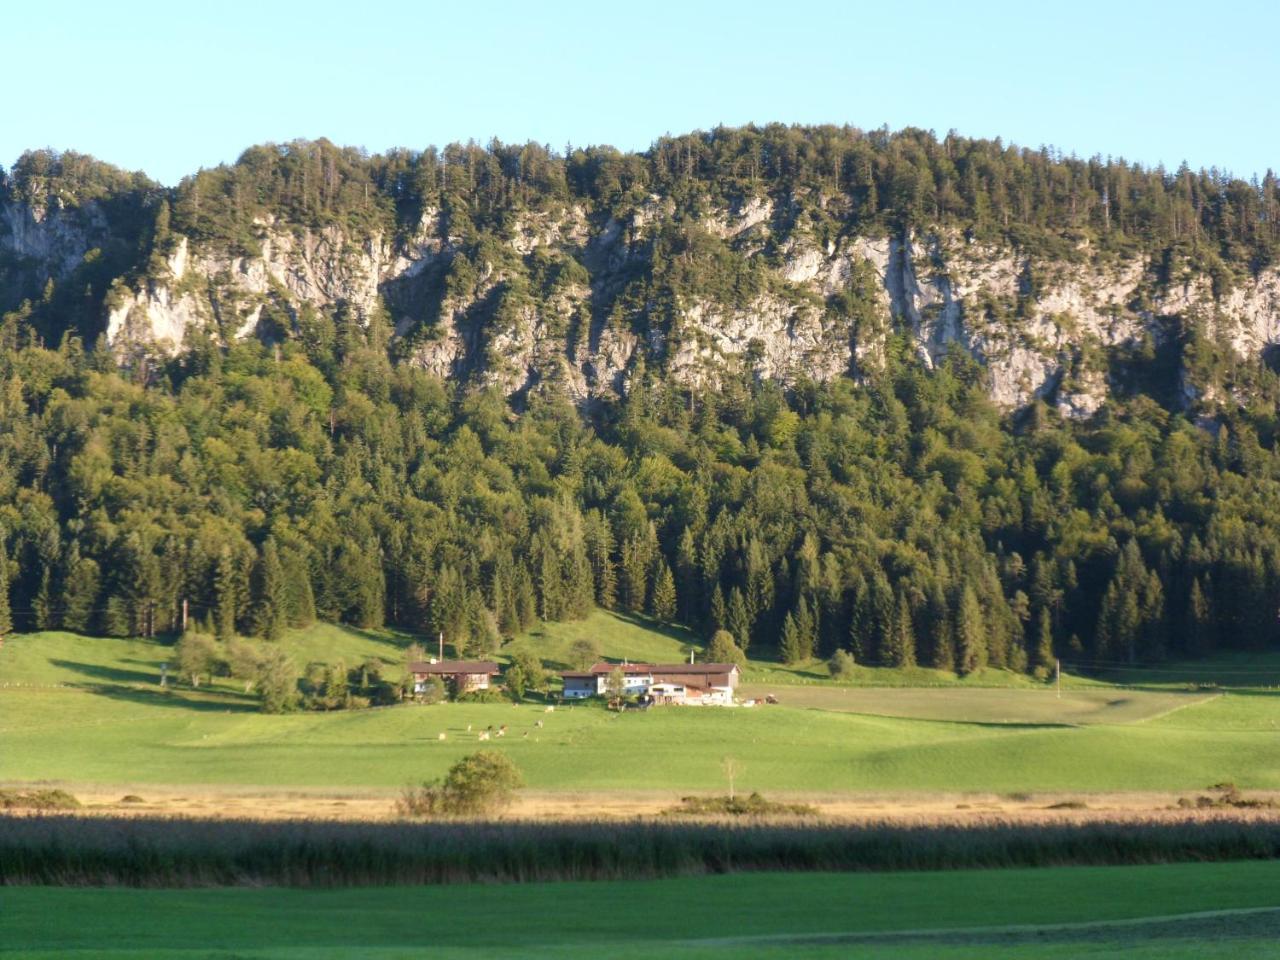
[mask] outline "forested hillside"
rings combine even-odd
[[[1271,346],[1280,339],[1278,185],[1017,150],[957,137],[777,127],[664,138],[646,153],[492,145],[370,157],[323,143],[252,148],[233,166],[199,172],[172,190],[75,155],[26,154],[0,186],[0,546],[0,631],[54,628],[122,635],[170,632],[187,608],[216,633],[272,635],[315,618],[443,632],[467,654],[486,652],[536,619],[578,618],[597,604],[732,634],[744,649],[793,661],[846,648],[860,663],[1035,670],[1063,658],[1112,662],[1276,645],[1280,602],[1280,480]]]

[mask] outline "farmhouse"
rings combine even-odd
[[[605,694],[609,675],[616,670],[622,670],[625,695],[648,696],[657,704],[731,705],[740,674],[738,667],[732,663],[678,664],[629,664],[597,663],[586,671],[571,671],[563,673],[565,699],[578,699]]]
[[[413,677],[413,688],[415,693],[422,693],[428,679],[440,679],[448,683],[455,695],[462,694],[470,691],[490,688],[492,678],[500,674],[498,663],[487,661],[432,660],[428,662],[413,662],[409,664],[409,671]]]

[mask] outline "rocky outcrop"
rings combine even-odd
[[[1272,267],[1216,294],[1208,277],[1189,269],[1160,281],[1145,259],[1113,260],[1080,249],[1068,260],[1047,260],[973,241],[954,229],[891,236],[845,234],[820,240],[793,223],[787,201],[758,196],[704,212],[688,228],[669,199],[654,195],[624,213],[595,213],[581,204],[513,216],[498,236],[500,247],[478,254],[449,233],[438,210],[427,209],[412,231],[395,236],[351,234],[336,225],[314,230],[268,219],[257,222],[258,250],[234,255],[174,235],[150,265],[117,282],[104,307],[104,343],[123,358],[141,349],[176,355],[196,330],[223,341],[266,334],[262,318],[273,316],[272,332],[296,322],[304,307],[323,314],[344,311],[361,323],[390,320],[405,363],[516,394],[538,383],[556,383],[578,402],[623,388],[638,355],[689,385],[712,389],[727,371],[747,364],[760,376],[787,382],[863,374],[882,361],[888,335],[905,331],[925,364],[936,364],[952,350],[965,351],[984,366],[992,400],[1010,409],[1044,397],[1068,417],[1092,416],[1112,389],[1107,357],[1140,341],[1166,338],[1174,320],[1197,325],[1242,357],[1255,357],[1280,341],[1280,268]],[[652,289],[634,284],[653,275],[652,241],[665,224],[701,231],[729,257],[758,265],[765,280],[751,296],[727,298],[672,288],[658,311]],[[107,227],[90,205],[71,211],[10,204],[0,209],[0,251],[40,265],[53,277],[73,271]],[[457,257],[471,258],[467,283],[445,282]],[[860,321],[833,304],[852,294],[863,307]],[[1183,402],[1203,400],[1205,393],[1187,383]],[[546,279],[564,265],[566,280]]]
[[[87,253],[105,241],[108,230],[106,221],[96,203],[68,209],[55,201],[37,205],[14,202],[0,203],[0,253],[18,261],[30,261],[45,276],[60,282],[82,263]]]

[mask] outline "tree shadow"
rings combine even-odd
[[[48,661],[53,665],[96,680],[122,684],[133,683],[157,683],[161,677],[158,667],[145,671],[127,669],[102,665],[57,659]]]
[[[87,684],[81,688],[96,695],[123,702],[153,706],[175,707],[201,713],[249,713],[258,711],[257,703],[242,696],[219,691],[218,696],[227,698],[218,700],[208,699],[192,691],[169,688],[163,690],[105,684]]]
[[[54,665],[86,677],[85,681],[71,684],[76,688],[92,694],[126,702],[156,705],[176,706],[201,712],[249,712],[257,709],[256,701],[239,694],[216,691],[217,700],[193,690],[184,690],[172,686],[162,689],[158,687],[159,670],[138,671],[57,659],[49,661]]]
[[[702,649],[706,644],[696,634],[684,627],[677,625],[663,623],[642,615],[630,612],[614,610],[610,612],[615,618],[629,624],[667,637],[680,643],[693,645]]]

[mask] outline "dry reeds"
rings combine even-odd
[[[993,820],[980,823],[880,823],[855,825],[661,821],[548,823],[463,821],[402,824],[115,818],[52,814],[0,818],[0,884],[115,885],[154,887],[245,885],[333,886],[649,878],[745,871],[852,871],[1131,864],[1280,857],[1280,820],[1242,813],[1205,818],[1024,823]]]

